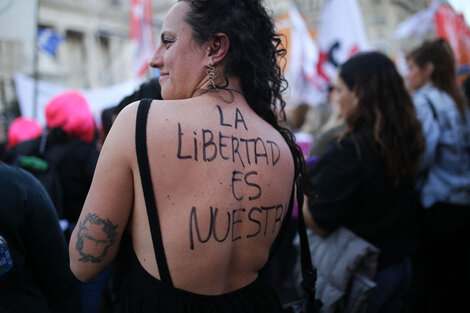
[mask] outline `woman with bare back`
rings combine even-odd
[[[150,67],[159,68],[163,100],[143,101],[129,105],[120,113],[103,146],[91,188],[70,243],[71,269],[80,280],[86,281],[96,276],[115,260],[121,312],[282,312],[281,304],[273,289],[258,274],[268,261],[273,246],[291,206],[296,169],[302,170],[301,154],[290,132],[279,124],[281,118],[285,119],[282,94],[286,84],[277,60],[285,54],[272,21],[259,1],[247,0],[178,1],[169,11],[162,26],[161,41],[150,62]]]

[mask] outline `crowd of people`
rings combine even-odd
[[[160,70],[160,78],[148,81],[114,107],[103,111],[101,129],[97,128],[86,97],[73,89],[54,96],[45,107],[46,128],[29,118],[20,117],[10,123],[0,162],[0,312],[285,312],[288,302],[303,296],[295,272],[299,256],[296,246],[297,209],[305,216],[313,263],[317,270],[317,297],[323,304],[320,312],[470,312],[465,296],[470,292],[470,186],[470,78],[459,84],[452,49],[443,38],[423,43],[407,54],[408,74],[402,78],[391,58],[380,52],[360,52],[339,66],[328,92],[328,102],[312,109],[301,105],[294,115],[286,114],[283,92],[288,86],[278,62],[286,53],[269,15],[259,1],[239,0],[179,0],[168,12],[162,27],[160,42],[148,65]],[[302,209],[294,206],[295,182],[304,186],[306,200]],[[308,133],[307,145],[303,145],[301,133]]]

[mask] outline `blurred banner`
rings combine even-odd
[[[36,20],[37,0],[0,0],[0,39],[24,42],[33,42],[36,34]]]
[[[434,0],[429,7],[416,13],[400,23],[395,31],[396,38],[407,38],[412,37],[419,38],[424,36],[430,30],[434,30],[435,38],[445,38],[450,44],[455,55],[456,63],[458,67],[457,72],[467,72],[470,65],[470,28],[466,23],[462,14],[458,14],[450,5]]]
[[[325,95],[322,91],[323,86],[317,76],[316,70],[319,55],[319,51],[302,17],[295,6],[292,6],[289,11],[290,33],[288,71],[286,75],[289,83],[289,107],[294,108],[303,103],[311,105],[315,105],[324,100]]]
[[[431,5],[427,8],[416,13],[410,16],[398,25],[394,33],[396,38],[417,38],[424,37],[427,32],[435,29],[434,21],[434,17],[437,10],[440,4],[436,1]]]
[[[23,117],[35,118],[42,126],[45,126],[45,107],[51,98],[61,92],[66,90],[65,88],[42,81],[38,81],[37,117],[34,117],[33,100],[34,79],[23,74],[17,73],[14,78],[16,94],[17,94],[21,113]],[[106,108],[116,105],[126,96],[132,93],[139,85],[141,81],[133,80],[104,88],[93,90],[80,90],[87,98],[96,121],[99,122],[101,117],[101,111]]]
[[[336,72],[336,68],[346,61],[348,58],[361,51],[365,51],[370,49],[357,0],[326,0],[323,5],[320,22],[318,29],[318,45],[320,50],[320,54],[317,69],[318,74],[323,80],[324,84],[328,85]]]
[[[357,0],[326,0],[323,5],[319,26],[316,32],[308,28],[302,16],[294,5],[290,9],[288,17],[282,16],[276,20],[278,31],[286,36],[287,44],[287,67],[285,75],[289,83],[288,109],[292,109],[303,103],[314,106],[326,101],[329,86],[338,66],[345,62],[348,58],[361,51],[365,51],[370,49]],[[317,36],[312,36],[315,32]]]
[[[443,37],[447,39],[452,48],[455,55],[456,62],[459,67],[462,67],[470,64],[470,28],[468,27],[462,14],[457,14],[452,7],[447,4],[441,4],[437,10],[435,15],[436,35],[437,38]]]
[[[139,78],[144,76],[148,70],[148,63],[154,51],[155,46],[152,25],[152,7],[151,0],[132,0],[131,7],[131,38],[135,50],[134,73],[133,77]]]

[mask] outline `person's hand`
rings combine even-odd
[[[304,204],[302,209],[303,211],[304,219],[306,226],[313,230],[315,233],[321,236],[328,236],[329,232],[321,228],[317,225],[310,212],[308,206],[308,200],[306,196],[304,196]]]

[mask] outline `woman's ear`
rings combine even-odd
[[[434,71],[434,64],[431,62],[429,62],[425,64],[424,68],[424,72],[427,78],[430,80],[432,75]]]
[[[227,35],[223,33],[218,33],[209,41],[208,45],[208,49],[209,55],[215,64],[222,63],[225,57],[228,52],[230,44],[230,41]]]
[[[357,85],[352,91],[352,105],[353,107],[357,107],[359,101],[357,91]]]

